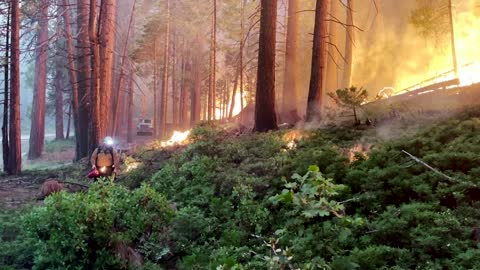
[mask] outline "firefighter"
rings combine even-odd
[[[97,172],[98,177],[110,177],[114,174],[117,175],[119,168],[119,156],[114,147],[114,140],[110,137],[105,137],[102,144],[97,147],[92,154],[91,159],[92,169]]]

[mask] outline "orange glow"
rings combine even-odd
[[[184,132],[178,131],[174,131],[172,136],[169,140],[160,142],[160,147],[165,147],[177,145],[183,145],[187,144],[187,140],[189,135],[191,131],[189,130]]]
[[[241,113],[241,112],[243,109],[241,106],[241,99],[242,99],[239,88],[237,90],[235,96],[235,102],[232,115],[234,117]],[[216,111],[216,119],[220,119],[223,118],[222,110],[217,108]],[[245,108],[246,106],[246,91],[244,91],[243,96],[243,104]],[[229,113],[231,106],[231,100],[228,105],[227,110]]]

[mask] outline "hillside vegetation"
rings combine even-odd
[[[348,128],[336,128],[307,131],[289,130],[263,134],[236,136],[220,127],[207,123],[195,128],[185,149],[175,151],[143,149],[134,158],[143,164],[122,177],[122,185],[103,182],[93,185],[87,193],[60,193],[46,199],[44,205],[18,213],[6,213],[1,216],[0,268],[13,269],[29,268],[42,269],[203,269],[480,269],[480,227],[480,188],[478,184],[480,173],[480,119],[475,112],[466,112],[453,118],[440,121],[411,134],[387,140],[375,137],[372,130],[361,131]],[[412,160],[403,150],[417,157],[446,175],[439,174]],[[11,217],[20,214],[21,219]]]

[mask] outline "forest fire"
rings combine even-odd
[[[295,149],[297,145],[298,140],[302,139],[304,136],[304,135],[301,131],[297,130],[292,130],[283,135],[283,140],[288,144],[286,145],[289,150]]]
[[[165,147],[177,145],[185,145],[187,142],[188,137],[191,131],[189,130],[188,130],[184,132],[178,131],[174,131],[173,134],[169,140],[160,142],[160,145],[161,147]]]

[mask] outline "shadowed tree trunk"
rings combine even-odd
[[[210,65],[209,80],[208,103],[208,109],[207,114],[208,120],[215,120],[216,102],[216,39],[217,21],[216,23],[217,15],[217,1],[213,0],[213,4],[212,27],[211,37],[210,58]]]
[[[233,88],[231,100],[229,112],[229,118],[231,118],[233,117],[233,113],[235,106],[235,102],[237,91],[238,85],[239,75],[241,72],[241,66],[239,65],[237,69],[233,86]],[[243,100],[243,98],[240,99]]]
[[[326,44],[325,42],[326,24],[325,20],[327,12],[326,4],[327,0],[317,0],[316,3],[315,18],[314,35],[312,59],[312,63],[311,74],[308,98],[306,120],[308,121],[321,120],[321,111],[323,99],[323,93],[322,89],[323,79],[323,73],[325,66],[325,54]]]
[[[101,0],[101,7],[99,19],[100,20],[99,27],[98,43],[100,47],[100,63],[99,61],[100,87],[101,95],[99,96],[100,100],[100,129],[98,132],[99,137],[102,138],[106,136],[109,130],[111,131],[114,124],[111,117],[112,113],[112,98],[111,100],[112,92],[112,87],[113,65],[114,56],[113,54],[115,42],[116,8],[116,0]]]
[[[199,57],[198,52],[194,52],[193,55],[192,65],[193,77],[193,83],[191,93],[191,125],[192,127],[200,121],[201,107],[201,84],[200,65],[200,61]],[[196,41],[198,44],[198,37]]]
[[[261,7],[260,29],[259,46],[257,80],[255,111],[255,120],[254,131],[261,132],[277,129],[277,124],[275,108],[275,61],[276,33],[277,1],[265,0],[261,0]]]
[[[64,115],[64,101],[63,97],[64,83],[64,78],[63,71],[64,67],[62,61],[62,56],[58,55],[56,57],[56,67],[55,80],[54,78],[55,84],[55,127],[56,133],[55,140],[64,140],[64,127],[63,123]],[[62,46],[59,46],[58,51],[60,51]]]
[[[132,71],[130,74],[128,92],[127,116],[128,120],[127,121],[127,143],[131,143],[133,140],[133,100],[134,94],[133,96],[134,90],[134,80],[133,69],[132,67]]]
[[[167,134],[166,130],[166,126],[168,107],[168,93],[169,59],[169,53],[170,31],[170,0],[166,0],[167,10],[167,15],[166,32],[165,36],[164,59],[163,79],[162,90],[162,98],[161,111],[160,134],[160,138],[163,139],[165,138]]]
[[[11,0],[11,20],[12,18],[11,27],[11,65],[10,69],[11,75],[10,80],[10,106],[9,149],[9,154],[8,165],[6,168],[7,173],[12,174],[19,174],[21,171],[22,158],[21,160],[21,138],[20,115],[20,73],[19,69],[20,61],[20,39],[19,35],[20,21],[19,0]]]
[[[30,133],[28,158],[30,160],[39,158],[42,154],[44,145],[45,133],[45,111],[46,91],[47,69],[48,27],[48,0],[41,0],[39,3],[38,25],[35,56],[36,54],[33,95],[33,101],[31,119],[31,128]]]
[[[154,112],[153,121],[154,133],[154,137],[157,137],[159,134],[159,128],[158,109],[159,105],[158,98],[158,69],[157,48],[157,41],[155,38],[153,46],[154,53],[153,51],[153,94]]]
[[[5,53],[4,76],[4,86],[3,113],[2,136],[2,145],[3,163],[3,167],[6,172],[7,167],[8,169],[9,154],[8,123],[9,111],[8,113],[9,105],[9,85],[10,81],[9,77],[10,49],[10,34],[11,28],[10,30],[11,8],[11,2],[8,2],[7,12],[6,31],[5,38],[6,36],[5,43]]]
[[[72,116],[72,106],[71,101],[69,105],[68,115],[67,126],[66,135],[65,139],[68,140],[69,140],[70,136],[70,132]]]
[[[89,31],[89,0],[77,0],[77,27],[78,37],[76,46],[77,46],[77,72],[78,98],[79,103],[78,112],[78,124],[76,124],[77,129],[75,133],[77,146],[76,160],[78,160],[89,155],[89,141],[91,122],[90,120],[91,116],[91,67],[91,49]]]
[[[90,38],[91,56],[91,88],[90,92],[91,108],[91,121],[89,143],[89,153],[93,152],[100,142],[101,135],[100,114],[101,113],[100,106],[101,102],[100,101],[100,56],[99,35],[97,21],[97,11],[96,0],[90,0],[89,34]]]
[[[176,35],[175,31],[173,35],[172,50],[172,72],[171,70],[172,76],[172,124],[174,128],[176,128],[178,123],[177,118],[178,120],[178,102],[177,93],[176,68],[177,64],[176,45]]]
[[[297,47],[298,25],[298,6],[299,0],[289,0],[288,5],[288,14],[287,31],[286,44],[285,63],[284,82],[282,100],[282,112],[281,116],[282,121],[293,124],[300,120],[299,119],[297,108],[297,70],[298,66]]]
[[[183,42],[182,55],[181,62],[181,76],[180,95],[179,114],[180,112],[179,119],[180,117],[179,122],[180,124],[183,129],[187,128],[188,124],[187,119],[187,100],[186,79],[185,80],[186,72],[186,59],[188,59],[189,58],[188,53],[185,48],[186,43],[184,39]]]
[[[80,120],[79,111],[79,83],[77,77],[77,73],[76,69],[74,51],[73,40],[70,22],[70,11],[69,6],[70,4],[68,0],[63,0],[63,17],[65,25],[65,32],[67,44],[67,48],[68,66],[70,79],[72,86],[71,102],[69,110],[69,124],[67,130],[67,140],[69,136],[71,115],[73,109],[73,120],[75,129],[76,145],[76,160],[80,159],[82,156],[82,149],[80,149],[82,137],[86,136],[81,134],[79,124]]]
[[[354,26],[353,16],[354,0],[347,0],[347,19],[346,24],[347,24],[346,28],[345,53],[345,66],[343,76],[343,88],[350,88],[351,86],[352,69],[353,49],[354,35],[354,31],[353,24]]]

